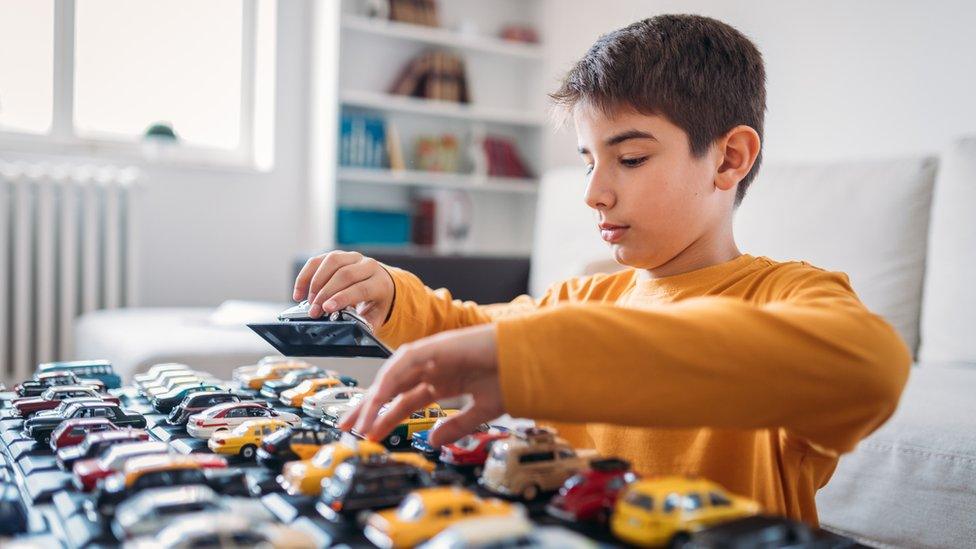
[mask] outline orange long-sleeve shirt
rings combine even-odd
[[[780,262],[744,254],[728,262],[669,277],[650,279],[633,269],[571,280],[552,286],[540,300],[522,296],[508,304],[484,305],[453,300],[447,290],[431,290],[409,272],[390,268],[397,293],[391,317],[376,335],[393,347],[441,331],[495,321],[501,384],[506,409],[512,414],[553,423],[572,444],[630,460],[638,471],[647,475],[679,474],[708,477],[736,493],[757,499],[765,509],[816,524],[815,492],[831,477],[839,457],[892,415],[907,378],[911,354],[891,326],[860,303],[845,274],[825,271],[803,262]]]

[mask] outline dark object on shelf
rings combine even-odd
[[[531,178],[532,176],[518,152],[515,145],[510,139],[498,137],[486,137],[483,142],[483,147],[487,162],[488,175],[496,177]]]
[[[706,549],[784,548],[803,549],[842,549],[856,546],[855,541],[824,531],[815,531],[805,524],[780,517],[758,515],[739,519],[705,529],[695,534],[685,548]]]
[[[307,313],[309,305],[306,301],[282,313],[278,318],[295,318],[267,324],[248,324],[248,326],[285,356],[295,357],[308,356],[337,357],[363,357],[386,358],[393,352],[372,334],[372,328],[366,321],[350,310],[338,311],[316,320],[302,320],[302,310]]]
[[[389,89],[390,94],[461,103],[466,104],[471,102],[470,94],[465,69],[465,65],[461,57],[452,53],[433,50],[421,54],[410,61],[401,71]]]
[[[433,246],[435,243],[436,200],[429,198],[421,198],[414,201],[414,207],[412,225],[412,243],[421,246]]]
[[[435,27],[439,26],[437,5],[435,0],[389,0],[389,15],[391,20],[406,23]]]
[[[144,132],[144,137],[148,139],[153,139],[163,141],[168,141],[175,142],[179,140],[171,124],[165,123],[154,123]]]
[[[354,248],[384,264],[406,270],[416,275],[430,288],[447,288],[455,299],[470,300],[483,304],[508,302],[520,295],[527,293],[529,276],[530,260],[526,257],[511,256],[439,255],[427,252],[408,252],[377,248]],[[295,258],[293,281],[311,255],[303,255]]]
[[[539,42],[539,38],[538,33],[534,27],[527,25],[511,24],[503,27],[499,33],[499,37],[504,40],[523,43],[536,44]]]

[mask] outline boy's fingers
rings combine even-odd
[[[360,432],[363,436],[375,441],[381,440],[395,427],[415,411],[428,405],[434,400],[431,389],[427,384],[422,383],[395,398],[384,413],[378,417],[369,430]]]
[[[455,441],[466,435],[473,433],[481,423],[490,418],[485,418],[475,403],[464,408],[462,411],[436,426],[430,434],[429,443],[435,448]]]
[[[353,252],[344,252],[338,251],[327,254],[316,270],[311,279],[308,289],[308,296],[313,296],[318,293],[322,288],[331,278],[336,271],[344,266],[357,262],[362,258],[361,254]]]
[[[299,301],[305,298],[307,294],[310,281],[318,266],[323,260],[325,256],[320,255],[308,259],[296,279],[293,295],[294,301]]]
[[[362,433],[370,431],[381,406],[396,396],[412,388],[422,382],[424,365],[434,357],[436,346],[420,344],[409,344],[400,348],[386,363],[378,375],[370,394],[365,399],[356,424],[356,430]]]
[[[325,313],[330,313],[341,307],[325,307],[324,305],[327,301],[334,300],[338,294],[367,281],[373,277],[374,273],[368,264],[360,262],[340,267],[317,293],[310,303],[321,307]],[[366,298],[343,303],[342,307],[354,304],[366,300]],[[368,287],[360,287],[356,290],[366,295]],[[354,297],[355,293],[351,294],[347,293],[347,302],[350,294]]]
[[[344,415],[343,415],[338,424],[339,429],[347,432],[351,430],[360,414],[361,410],[363,409],[364,401],[361,401]]]

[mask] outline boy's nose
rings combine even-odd
[[[590,175],[586,188],[584,200],[589,207],[599,210],[611,208],[615,200],[615,196],[599,170],[594,170]]]

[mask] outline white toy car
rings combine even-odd
[[[597,548],[597,544],[580,534],[559,526],[535,526],[527,518],[520,516],[491,516],[486,517],[463,520],[448,527],[422,545],[417,549],[454,549],[488,547],[500,549],[507,548],[583,549]]]
[[[207,440],[216,431],[230,430],[247,421],[255,419],[279,419],[293,426],[301,425],[301,418],[295,414],[270,408],[267,403],[256,401],[226,402],[215,406],[204,411],[190,416],[187,423],[187,433],[196,438]]]
[[[243,517],[256,522],[264,522],[273,520],[273,516],[260,501],[243,498],[221,497],[209,487],[202,485],[154,488],[142,491],[118,505],[112,525],[112,531],[120,541],[141,536],[154,535],[173,521],[188,514],[212,511],[216,512],[221,511],[231,515]]]
[[[318,539],[311,533],[293,526],[288,526],[272,522],[256,522],[246,517],[230,515],[223,511],[212,513],[199,513],[176,520],[161,530],[154,536],[148,536],[132,539],[123,546],[128,549],[188,549],[202,547],[217,549],[230,549],[258,547],[280,549],[305,549],[326,546],[326,540]]]
[[[192,371],[188,365],[180,363],[162,363],[152,366],[147,372],[140,374],[133,375],[133,384],[138,387],[153,383],[159,379],[164,373],[178,371]]]
[[[336,427],[341,419],[345,415],[353,408],[358,405],[365,395],[365,393],[353,397],[345,403],[336,404],[327,406],[321,417],[321,422],[329,426]]]
[[[303,413],[309,416],[318,418],[322,417],[329,406],[348,404],[351,400],[356,399],[357,401],[367,392],[364,388],[340,386],[326,389],[319,391],[313,395],[305,398],[302,405]]]

